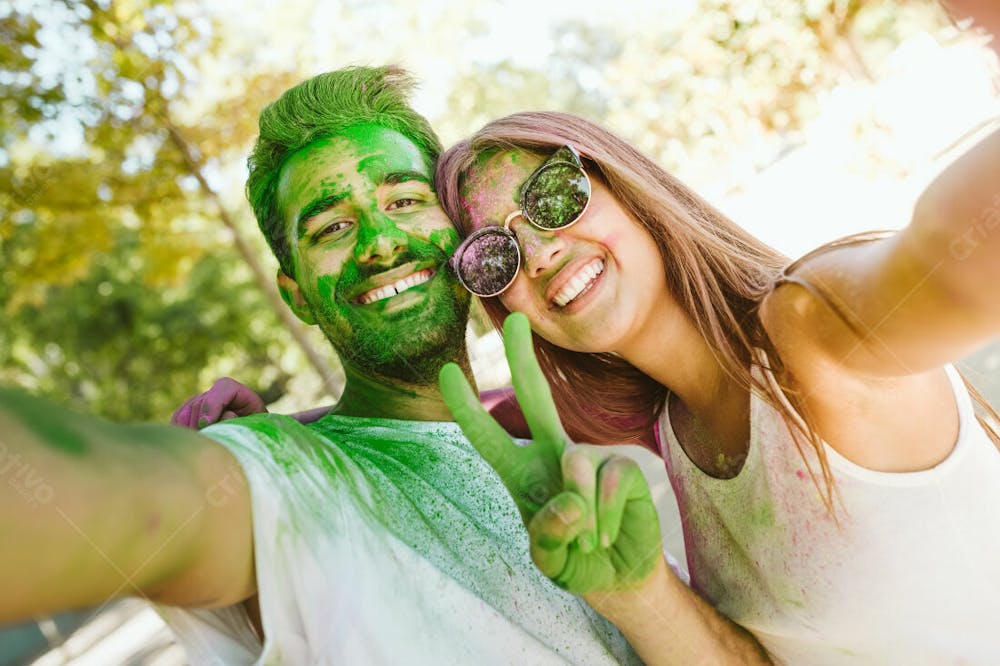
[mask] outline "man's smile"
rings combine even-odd
[[[366,305],[390,298],[429,281],[437,273],[433,267],[425,266],[421,267],[415,262],[411,262],[374,276],[362,283],[360,294],[352,299],[355,304]]]

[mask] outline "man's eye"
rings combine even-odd
[[[339,232],[350,227],[352,223],[349,221],[342,220],[333,222],[325,226],[314,235],[313,239],[317,241],[332,235],[335,235]]]
[[[421,202],[417,198],[403,197],[390,202],[387,206],[387,210],[395,210],[415,205]]]

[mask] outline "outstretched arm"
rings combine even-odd
[[[529,325],[524,315],[514,314],[505,321],[504,338],[516,393],[534,440],[529,445],[517,446],[481,406],[459,367],[450,363],[441,370],[442,391],[449,408],[471,442],[496,471],[516,502],[528,529],[532,557],[537,566],[559,586],[581,595],[598,611],[617,624],[643,659],[650,664],[734,663],[769,663],[765,652],[747,632],[724,618],[680,581],[665,564],[655,506],[642,473],[631,459],[607,454],[601,447],[572,444],[564,433],[547,384],[534,356]]]
[[[994,0],[941,0],[944,5],[954,19],[959,20],[972,18],[976,25],[986,30],[991,36],[990,47],[1000,55],[1000,5]]]
[[[760,318],[772,340],[801,411],[811,416],[818,434],[839,453],[865,468],[886,472],[906,472],[927,469],[943,461],[953,449],[958,431],[958,416],[951,386],[942,366],[966,356],[1000,334],[1000,131],[993,132],[943,171],[918,199],[910,226],[882,240],[844,245],[807,256],[791,274],[796,283],[776,288],[764,301]]]
[[[764,301],[764,318],[780,324],[809,346],[809,353],[856,374],[883,377],[914,375],[962,358],[1000,334],[1000,130],[994,131],[944,170],[919,197],[909,226],[886,239],[832,249],[808,258],[794,273],[822,295],[790,286],[779,288]],[[846,323],[833,310],[838,309]]]
[[[137,595],[157,602],[188,606],[221,606],[244,599],[254,591],[249,494],[240,466],[224,447],[193,432],[168,426],[112,424],[90,416],[72,413],[51,403],[8,389],[0,389],[0,553],[0,624],[56,611],[101,604],[115,597]]]

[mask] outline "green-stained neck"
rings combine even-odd
[[[370,372],[361,372],[355,367],[345,364],[346,385],[340,400],[330,413],[348,416],[371,417],[423,421],[452,421],[453,418],[442,397],[436,374],[428,384],[409,383],[394,379],[375,376]],[[463,353],[453,360],[458,363],[474,387],[475,383],[467,356]],[[447,361],[453,359],[442,359],[442,365]]]

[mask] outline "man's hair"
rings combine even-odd
[[[276,198],[277,185],[282,168],[293,154],[317,140],[336,136],[355,125],[369,123],[397,131],[414,143],[422,153],[429,169],[433,169],[442,148],[440,141],[427,120],[409,106],[409,96],[415,85],[414,79],[404,70],[396,66],[350,67],[318,75],[291,88],[264,109],[259,118],[259,135],[248,159],[249,175],[245,191],[261,230],[285,274],[294,277],[294,269],[288,239],[288,229],[278,210]]]

